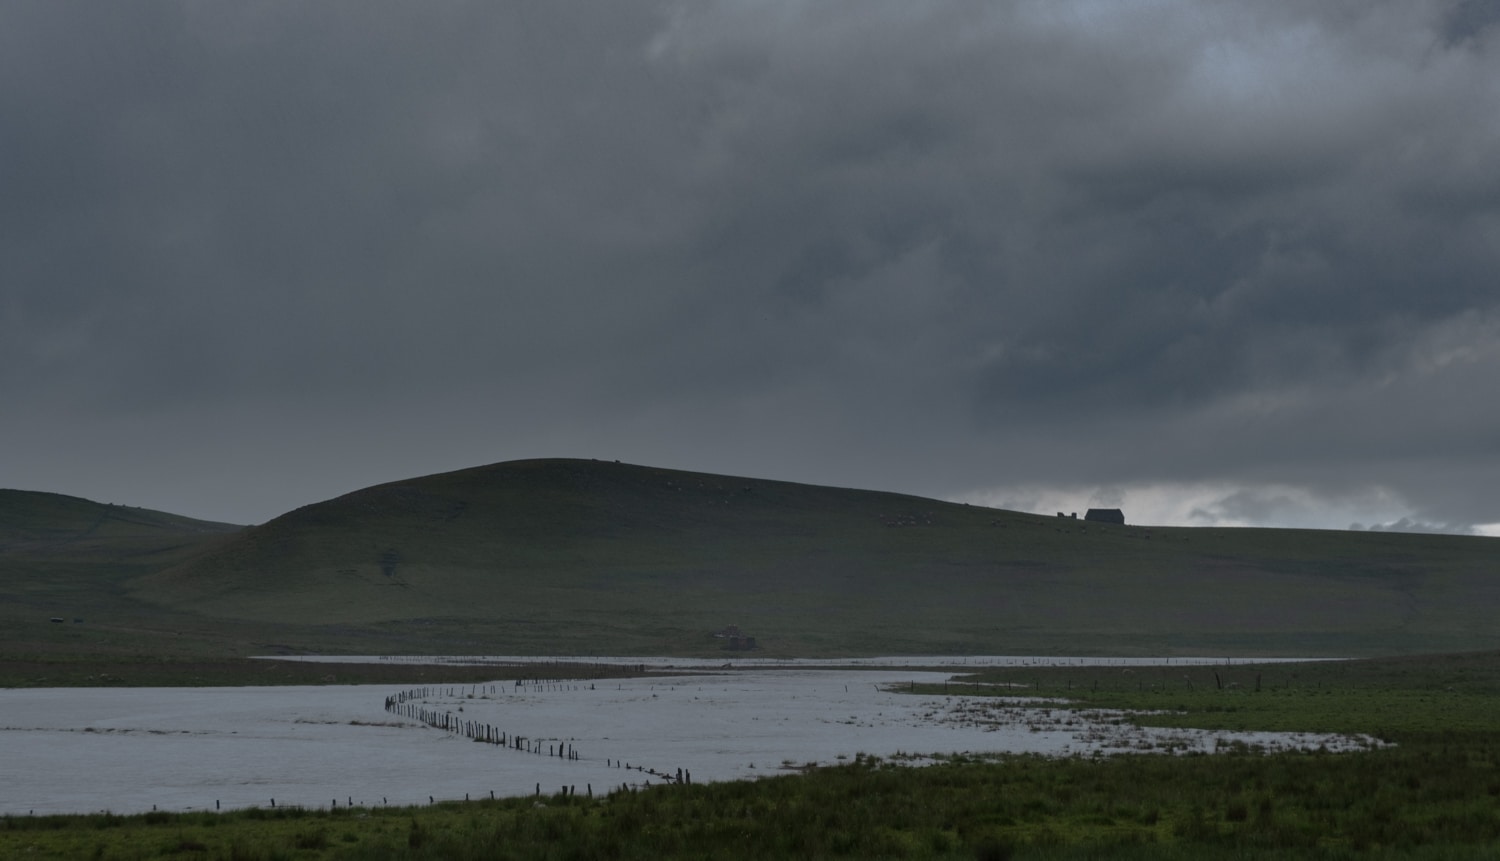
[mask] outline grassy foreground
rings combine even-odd
[[[1225,755],[1177,758],[1143,755],[1096,761],[1008,757],[989,762],[957,761],[921,769],[867,762],[763,781],[669,787],[594,799],[579,797],[445,803],[423,808],[322,811],[254,810],[223,814],[11,818],[0,825],[0,851],[5,857],[141,859],[167,857],[270,859],[921,858],[1342,858],[1493,858],[1500,835],[1499,735],[1472,746],[1430,746],[1357,755]]]
[[[592,798],[554,796],[401,808],[322,811],[256,809],[226,813],[0,818],[0,857],[134,859],[157,858],[291,859],[1002,858],[1500,858],[1500,729],[1484,716],[1500,713],[1500,655],[1484,654],[1341,663],[1123,672],[1074,668],[989,673],[990,693],[1072,695],[1078,707],[1134,704],[1169,710],[1140,720],[1178,725],[1373,732],[1394,745],[1360,753],[1259,754],[1244,750],[1208,756],[1129,755],[1109,758],[953,757],[938,765],[914,769],[863,757],[847,765],[758,781],[655,788]]]

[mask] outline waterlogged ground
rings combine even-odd
[[[855,667],[865,669],[915,668],[951,668],[956,672],[1008,667],[1063,667],[1232,666],[1238,664],[1292,663],[1330,660],[1326,658],[1270,658],[1240,659],[1210,656],[1165,658],[1155,657],[1018,656],[890,656],[863,658],[758,658],[742,652],[715,658],[654,657],[551,657],[476,655],[262,656],[267,659],[316,663],[375,663],[389,665],[429,665],[440,664],[474,666],[495,665],[509,668],[515,665],[547,666],[550,662],[622,667],[644,667],[656,670],[696,670],[713,671],[728,667],[739,669],[769,669]]]
[[[748,778],[868,755],[920,759],[927,754],[1005,752],[1088,755],[1133,751],[1210,752],[1226,745],[1344,749],[1366,745],[1367,740],[1307,734],[1234,733],[1135,728],[1119,715],[961,696],[922,696],[898,692],[914,683],[941,683],[949,674],[890,670],[754,669],[671,678],[427,687],[346,686],[249,688],[21,689],[0,691],[0,814],[209,809],[279,805],[314,807],[418,803],[446,799],[556,792],[567,785],[580,794],[675,777],[679,768],[695,782]],[[526,738],[530,751],[480,743],[386,709],[387,697],[407,692],[402,709]],[[549,754],[572,749],[573,759]]]

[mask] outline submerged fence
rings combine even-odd
[[[454,710],[435,707],[428,701],[440,697],[486,698],[503,693],[504,685],[490,685],[428,686],[409,689],[386,697],[384,707],[386,712],[422,723],[427,726],[510,751],[540,756],[544,755],[566,761],[582,762],[584,758],[570,740],[541,738],[502,728],[489,722],[476,720]],[[662,770],[607,757],[603,763],[605,767],[632,771],[653,777],[664,783],[686,785],[692,782],[691,771],[681,768]],[[517,693],[545,693],[583,690],[586,686],[575,680],[522,680],[515,681],[510,690]],[[632,790],[642,785],[624,782],[617,789]],[[563,794],[571,794],[572,786],[564,786]],[[596,686],[590,681],[585,688],[592,691]],[[537,783],[535,791],[539,795],[542,787]],[[587,790],[592,797],[592,787],[589,783]]]

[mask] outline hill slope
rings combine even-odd
[[[186,535],[222,534],[240,530],[241,526],[199,520],[158,511],[96,502],[68,495],[22,490],[0,489],[0,554],[72,547],[89,542],[103,543],[120,539]]]
[[[0,648],[33,652],[95,650],[105,641],[129,648],[155,650],[165,628],[175,642],[184,622],[191,628],[196,618],[168,619],[159,606],[138,604],[126,594],[125,581],[179,563],[213,542],[238,532],[242,527],[199,520],[151,510],[99,503],[75,497],[34,491],[0,490]],[[157,631],[156,635],[122,637],[120,631]],[[52,618],[67,619],[66,629],[49,623]]]
[[[1500,583],[1493,574],[1500,543],[1484,538],[1292,530],[1147,528],[1087,523],[946,503],[914,497],[576,460],[541,460],[498,464],[373,487],[307,507],[236,534],[199,555],[132,581],[130,597],[183,615],[372,637],[390,648],[583,654],[707,652],[720,646],[707,633],[732,623],[758,638],[766,655],[932,653],[1104,652],[1361,654],[1491,648],[1500,643]]]

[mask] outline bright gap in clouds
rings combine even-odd
[[[1500,523],[1471,525],[1423,522],[1396,494],[1378,487],[1342,495],[1322,495],[1304,488],[1280,484],[1240,485],[1225,483],[1148,483],[1128,485],[1059,487],[1053,486],[1009,486],[978,490],[953,497],[953,501],[1045,515],[1077,513],[1081,517],[1088,508],[1121,508],[1128,524],[1170,526],[1264,527],[1469,534],[1500,537]]]

